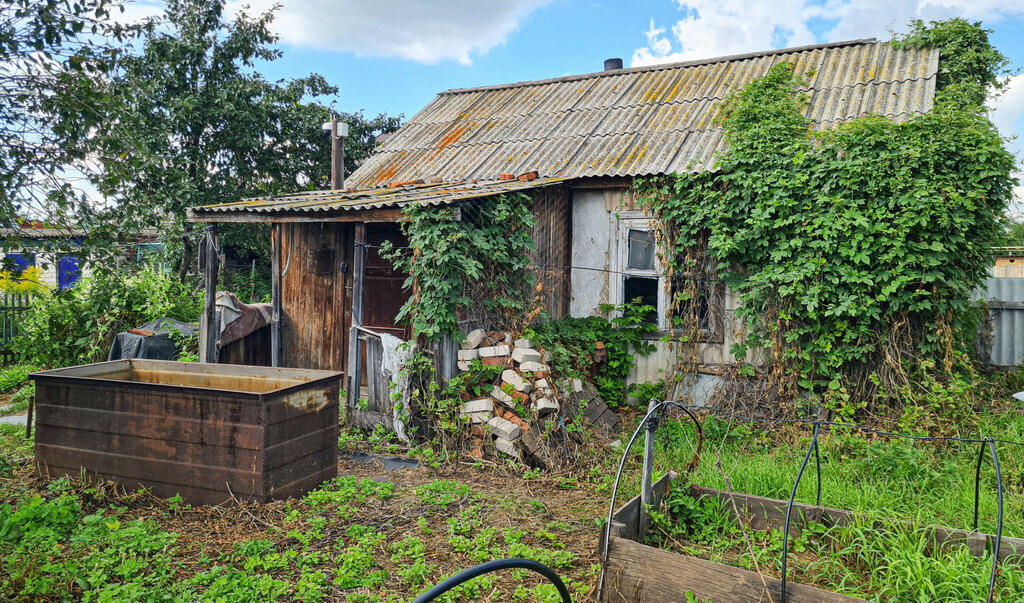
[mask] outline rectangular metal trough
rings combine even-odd
[[[265,502],[299,495],[336,476],[340,385],[342,372],[149,360],[121,360],[32,373],[36,386],[37,419],[35,449],[40,474],[78,476],[83,471],[114,480],[130,489],[142,485],[161,497],[179,495],[192,504],[216,504],[231,499]]]

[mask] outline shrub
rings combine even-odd
[[[171,276],[151,267],[145,267],[137,272],[98,272],[93,276],[84,279],[73,289],[44,293],[35,300],[22,326],[21,336],[15,340],[14,346],[24,362],[37,366],[58,367],[106,360],[114,336],[119,332],[162,317],[168,317],[188,322],[196,322],[201,312],[202,298]]]

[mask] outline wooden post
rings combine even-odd
[[[272,255],[272,300],[271,345],[271,367],[281,367],[283,362],[282,353],[282,297],[281,252],[282,248],[281,239],[281,223],[273,223],[271,231]]]
[[[656,417],[652,417],[648,422],[645,432],[645,444],[643,458],[641,493],[638,533],[639,541],[643,542],[649,526],[649,516],[647,506],[653,504],[652,496],[653,492],[652,487],[653,471],[654,439],[657,423]],[[660,403],[652,398],[648,407],[648,413]]]
[[[336,116],[332,114],[331,119],[331,142],[332,146],[331,167],[331,189],[336,190],[344,188],[344,137],[339,135],[338,121]]]
[[[363,305],[366,262],[366,228],[365,223],[356,223],[354,227],[353,272],[353,278],[351,314],[351,321],[348,354],[347,397],[348,405],[350,410],[356,407],[359,399],[361,380],[361,355],[360,334],[357,327],[363,327]]]
[[[201,357],[199,361],[207,363],[217,363],[218,350],[217,343],[219,332],[217,328],[216,311],[216,294],[219,272],[219,260],[216,243],[216,224],[211,224],[205,227],[205,237],[203,243],[205,248],[204,279],[204,286],[205,294],[204,299],[203,326],[205,334],[205,343],[200,350]]]

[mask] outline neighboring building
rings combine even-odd
[[[33,266],[40,268],[41,284],[62,290],[72,287],[90,272],[83,254],[75,251],[86,238],[85,230],[55,228],[36,221],[24,220],[19,223],[17,228],[0,228],[0,248],[8,265],[13,269],[20,270]],[[152,254],[154,249],[158,250],[162,244],[155,242],[159,232],[151,227],[142,231],[126,249],[125,260],[139,260],[148,253]]]
[[[1024,277],[1024,247],[1002,247],[994,249],[995,256],[992,276],[997,278],[1020,277]]]
[[[724,148],[723,130],[715,124],[723,98],[785,61],[809,80],[807,115],[820,130],[873,113],[901,122],[932,108],[938,63],[938,50],[893,47],[871,39],[637,68],[614,68],[591,74],[443,92],[383,144],[345,182],[351,188],[254,199],[192,209],[191,219],[198,222],[266,222],[274,224],[279,360],[282,366],[345,370],[353,295],[363,300],[365,327],[407,335],[393,318],[406,297],[401,287],[404,278],[377,256],[375,246],[388,239],[402,245],[398,224],[403,207],[412,203],[472,205],[474,199],[512,191],[525,191],[533,196],[536,217],[534,263],[553,268],[545,272],[546,308],[551,317],[599,315],[601,303],[617,304],[639,295],[664,311],[663,275],[656,259],[649,218],[635,208],[630,191],[634,177],[711,169],[715,153]],[[700,358],[710,373],[715,365],[734,361],[729,352],[738,328],[732,315],[736,297],[721,288],[727,318],[707,323]],[[656,380],[676,356],[671,344],[657,341],[657,353],[639,360],[632,379]],[[357,238],[369,245],[362,290],[353,270]]]
[[[68,250],[79,245],[84,237],[84,232],[52,228],[33,221],[24,221],[16,228],[0,228],[0,241],[6,262],[12,269],[20,271],[30,267],[36,267],[41,270],[40,283],[52,288],[65,289],[74,286],[83,275],[83,270],[87,270],[81,261],[81,255]]]

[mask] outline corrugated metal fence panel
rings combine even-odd
[[[1002,366],[1014,366],[1024,361],[1024,277],[1003,277],[986,279],[985,292],[981,295],[986,301],[989,308],[991,333],[988,339],[990,360],[992,364]]]

